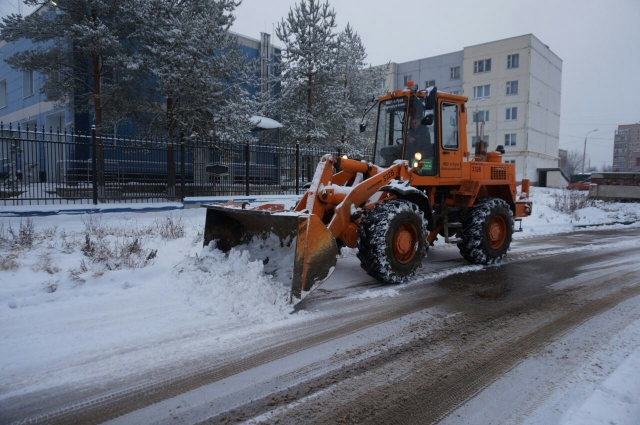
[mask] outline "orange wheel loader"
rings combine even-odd
[[[521,193],[517,194],[515,164],[502,162],[503,148],[499,145],[495,152],[486,152],[486,144],[480,140],[473,155],[468,150],[466,131],[467,116],[466,97],[438,92],[434,86],[420,91],[410,81],[406,88],[388,93],[373,103],[378,109],[374,156],[372,163],[327,155],[320,160],[310,187],[291,212],[278,205],[265,205],[255,208],[207,205],[204,246],[215,240],[218,250],[247,249],[253,259],[262,259],[267,272],[291,287],[291,302],[297,302],[329,277],[335,267],[340,247],[355,247],[362,267],[369,275],[382,282],[395,283],[407,280],[421,264],[429,247],[439,235],[448,243],[456,243],[462,256],[474,264],[497,263],[507,254],[516,222],[531,214],[532,204],[529,198],[529,180],[523,180]],[[364,119],[359,128],[364,131],[367,123]]]

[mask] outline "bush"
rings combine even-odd
[[[21,219],[18,231],[16,232],[9,226],[9,232],[13,240],[14,246],[25,248],[32,248],[34,244],[36,236],[35,227],[32,218],[27,218],[25,224]]]
[[[168,216],[164,218],[157,218],[154,223],[157,232],[161,237],[163,239],[177,239],[185,236],[185,226],[182,217],[175,218],[171,216]]]
[[[0,256],[0,270],[5,271],[10,271],[17,270],[20,266],[20,265],[17,260],[18,256],[14,254],[10,254],[5,256]]]
[[[588,193],[583,191],[571,190],[562,189],[562,192],[557,192],[551,195],[554,200],[554,204],[552,208],[559,212],[568,213],[572,213],[579,209],[594,206],[595,202],[591,199],[588,198]]]

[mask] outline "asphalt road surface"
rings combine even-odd
[[[491,388],[493,400],[480,418],[470,404],[478,401],[494,384],[528,359],[549,355],[550,348],[579,327],[585,332],[613,333],[640,318],[640,264],[637,253],[640,246],[640,228],[627,228],[611,230],[590,230],[514,241],[508,259],[498,266],[469,266],[452,246],[430,251],[416,280],[396,288],[394,297],[353,298],[365,288],[375,291],[387,288],[369,279],[349,282],[328,282],[300,303],[296,314],[312,311],[314,320],[282,328],[213,359],[204,352],[200,361],[176,364],[140,376],[114,377],[112,382],[88,383],[84,388],[60,388],[6,400],[1,411],[6,423],[92,424],[106,422],[122,424],[145,423],[181,424],[186,423],[370,424],[455,423],[524,423],[536,414],[536,407],[544,402],[544,391],[514,394],[513,388]],[[570,372],[570,356],[584,352],[577,342],[567,345],[567,367],[560,356],[523,385],[549,389],[550,384]],[[357,258],[340,259],[339,267],[358,269]],[[606,315],[613,317],[595,328],[589,323]]]

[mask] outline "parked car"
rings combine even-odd
[[[585,180],[577,182],[572,183],[567,186],[567,189],[572,190],[589,190],[590,184],[591,184],[591,180],[590,178]]]

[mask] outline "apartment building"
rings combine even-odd
[[[434,85],[441,91],[463,95],[469,98],[467,105],[470,111],[466,130],[470,150],[476,145],[476,121],[484,123],[484,139],[488,144],[489,150],[495,150],[499,144],[505,147],[504,161],[516,163],[517,181],[527,178],[534,184],[545,178],[540,174],[559,166],[559,139],[561,92],[562,60],[531,33],[521,36],[465,47],[460,51],[403,63],[393,63],[393,71],[388,72],[387,81],[393,83],[387,90],[394,90],[402,87],[411,79],[422,87]]]
[[[640,172],[640,123],[625,125],[619,125],[617,130],[615,131],[614,140],[613,167],[613,172]]]

